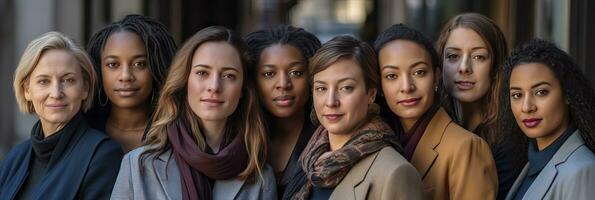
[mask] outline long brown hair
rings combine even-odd
[[[253,177],[256,173],[262,178],[261,170],[267,153],[267,145],[264,125],[261,114],[259,102],[252,82],[248,80],[248,69],[250,64],[245,53],[245,45],[242,40],[225,27],[213,26],[202,29],[185,42],[182,48],[178,51],[173,60],[159,98],[158,105],[152,120],[152,125],[148,132],[145,143],[148,147],[139,158],[142,166],[143,158],[149,155],[159,155],[170,148],[167,133],[167,126],[172,123],[176,123],[184,119],[189,125],[197,144],[201,149],[205,149],[207,145],[199,127],[198,116],[191,110],[187,100],[187,84],[191,69],[191,64],[194,53],[202,44],[209,42],[226,42],[236,48],[240,55],[242,63],[244,81],[242,87],[242,98],[238,106],[228,119],[224,133],[224,140],[230,141],[238,133],[242,134],[249,156],[249,162],[245,170],[238,175],[242,179]]]
[[[492,59],[490,74],[490,87],[487,94],[482,99],[482,107],[487,109],[481,113],[482,119],[478,127],[477,134],[486,140],[492,147],[500,141],[502,137],[498,129],[498,113],[501,108],[499,95],[502,89],[502,65],[508,53],[506,40],[502,32],[494,21],[483,15],[476,13],[465,13],[456,16],[449,20],[444,26],[436,43],[436,47],[440,59],[444,59],[444,48],[449,37],[452,31],[457,28],[467,28],[472,30],[478,34],[487,45],[489,53]],[[443,103],[451,116],[460,122],[461,118],[457,113],[455,109],[455,101],[447,92],[443,92]]]

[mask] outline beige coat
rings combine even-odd
[[[336,187],[331,195],[330,199],[343,200],[397,200],[401,199],[406,200],[413,200],[422,199],[422,185],[420,177],[414,167],[392,147],[386,147],[375,153],[368,156],[354,165],[342,181]]]
[[[481,199],[488,200],[496,198],[498,187],[497,175],[495,163],[488,145],[482,138],[470,132],[453,122],[444,109],[440,108],[434,116],[428,125],[414,152],[411,162],[417,169],[422,178],[424,190],[425,199],[441,199],[472,200]]]

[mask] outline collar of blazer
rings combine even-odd
[[[568,138],[547,164],[537,176],[532,185],[528,189],[523,199],[542,199],[551,187],[558,172],[556,167],[559,165],[564,163],[577,148],[584,144],[584,141],[580,135],[580,132],[577,130]],[[527,164],[515,182],[511,189],[512,193],[516,194],[516,192],[522,183],[527,174],[528,168],[528,164]],[[510,196],[511,199],[514,196]]]
[[[376,159],[378,155],[382,149],[373,154],[369,155],[358,162],[350,169],[348,173],[340,183],[336,187],[334,191],[329,199],[344,199],[348,198],[361,199],[365,199],[368,192],[369,187],[357,187],[362,183],[369,171],[372,165]],[[358,194],[364,196],[358,197],[346,195],[350,193],[336,192],[337,191],[348,191],[353,190],[353,194]]]
[[[240,179],[234,178],[235,179],[221,180],[216,180],[212,191],[214,199],[235,199],[243,185],[245,181]],[[161,163],[166,165],[162,167],[167,171],[167,167],[174,167],[177,171],[177,166],[174,161],[173,153],[174,152],[170,149],[159,155],[157,161],[158,159]],[[162,174],[158,172],[157,175],[161,177],[159,178],[164,181],[172,177],[166,177],[169,176],[165,173]],[[175,189],[176,193],[179,187],[166,187],[168,186],[172,186],[172,184],[163,184],[166,188],[163,189]],[[174,175],[178,177],[171,180],[175,180],[182,181],[179,177],[179,173]],[[173,183],[176,184],[181,184],[179,183]],[[171,176],[172,174],[168,175]]]
[[[440,108],[433,117],[423,134],[416,148],[412,157],[411,162],[419,171],[423,180],[428,172],[438,155],[435,149],[440,143],[444,134],[446,129],[451,122],[452,124],[452,119],[446,112],[443,108]]]

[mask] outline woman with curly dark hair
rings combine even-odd
[[[254,65],[248,80],[255,82],[265,113],[268,135],[271,146],[268,160],[272,165],[276,175],[278,196],[284,199],[290,198],[292,194],[304,184],[306,178],[298,162],[299,157],[316,128],[308,118],[312,106],[309,92],[308,77],[308,61],[321,45],[319,39],[313,34],[301,28],[285,25],[272,28],[259,30],[249,34],[244,38],[248,46],[247,52]]]
[[[587,199],[595,197],[595,156],[593,152],[595,148],[595,93],[588,80],[582,73],[571,57],[551,43],[541,40],[532,40],[516,48],[505,64],[504,72],[505,88],[502,98],[504,105],[502,123],[512,132],[520,130],[530,139],[528,147],[528,163],[519,176],[505,199]]]

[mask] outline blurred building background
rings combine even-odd
[[[0,0],[0,160],[9,149],[19,142],[29,137],[31,127],[36,120],[36,116],[28,116],[19,112],[16,105],[12,85],[13,74],[21,54],[29,41],[48,31],[59,31],[68,35],[84,46],[94,31],[111,22],[133,13],[147,15],[155,18],[167,26],[175,38],[179,45],[187,38],[202,28],[213,25],[223,25],[244,34],[254,30],[279,24],[290,24],[302,27],[316,34],[324,42],[338,34],[350,34],[369,42],[373,41],[378,33],[394,23],[405,23],[420,30],[433,40],[437,38],[442,24],[455,15],[466,12],[476,12],[481,13],[495,20],[505,34],[510,47],[535,37],[546,39],[554,42],[573,56],[591,81],[595,83],[595,39],[587,37],[595,35],[595,1],[589,0],[385,0],[168,0]]]

